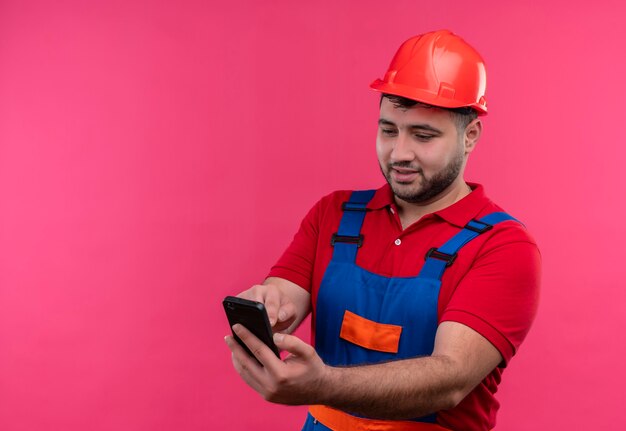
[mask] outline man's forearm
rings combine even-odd
[[[225,339],[233,354],[233,361],[235,368],[246,382],[268,401],[287,405],[321,404],[370,417],[385,419],[407,419],[453,408],[502,361],[502,356],[490,342],[469,327],[455,322],[442,322],[438,328],[432,356],[400,360],[386,363],[348,367],[331,367],[325,364],[312,346],[292,335],[274,334],[274,341],[278,348],[291,353],[281,360],[262,342],[241,325],[234,325],[233,330],[255,355],[261,366],[253,359],[229,336]]]
[[[444,356],[431,356],[397,361],[381,364],[351,367],[328,367],[322,384],[318,388],[319,403],[343,410],[375,418],[388,419],[405,419],[418,417],[454,407],[466,394],[459,382],[454,361]]]

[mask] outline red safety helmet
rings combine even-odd
[[[415,100],[427,104],[447,108],[470,107],[482,114],[488,113],[484,95],[486,88],[486,72],[483,60],[477,51],[458,36],[447,30],[439,30],[410,38],[402,44],[394,57],[384,78],[375,80],[370,86],[374,90]]]

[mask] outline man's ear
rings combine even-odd
[[[474,149],[481,135],[482,131],[482,122],[477,118],[471,122],[467,125],[464,131],[464,148],[466,156],[470,154]]]

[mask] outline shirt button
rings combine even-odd
[[[399,246],[401,244],[401,240],[399,239],[397,239],[394,241],[395,245]]]
[[[395,214],[395,212],[393,208],[394,207],[389,207],[390,212],[393,214]]]

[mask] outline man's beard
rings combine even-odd
[[[422,183],[420,189],[416,191],[407,190],[403,190],[392,182],[390,172],[393,167],[416,169],[409,162],[399,162],[388,165],[386,174],[381,165],[381,171],[397,197],[402,200],[411,203],[422,203],[430,200],[434,197],[438,195],[451,185],[458,176],[461,170],[463,163],[463,152],[459,151],[455,156],[453,160],[441,170],[437,172],[430,178],[425,178],[422,168],[417,168],[417,172],[422,179]]]

